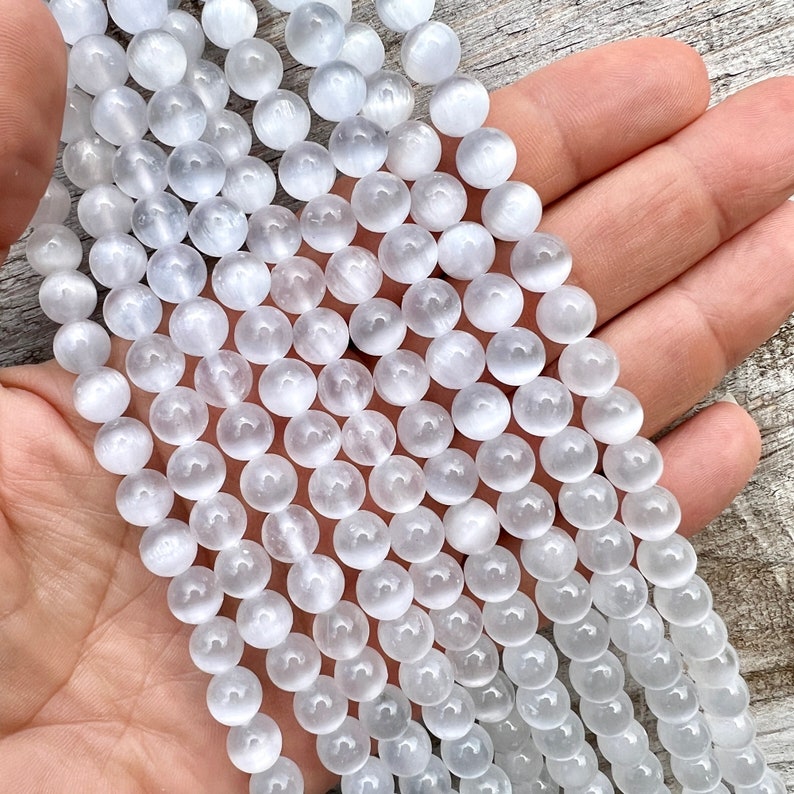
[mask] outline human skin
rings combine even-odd
[[[643,435],[659,433],[706,394],[726,372],[773,333],[794,307],[794,205],[786,200],[794,191],[794,79],[778,78],[752,86],[708,111],[709,84],[703,63],[693,50],[671,40],[648,39],[614,44],[572,56],[494,94],[489,124],[511,132],[520,151],[517,177],[535,185],[546,207],[542,228],[568,240],[576,262],[571,280],[592,293],[599,311],[597,335],[615,347],[621,359],[620,384],[637,393],[646,410]],[[137,560],[140,529],[123,523],[113,507],[117,479],[97,467],[90,448],[94,429],[71,408],[72,376],[49,363],[0,371],[0,687],[0,760],[4,791],[118,792],[247,792],[247,779],[225,759],[225,729],[214,723],[203,705],[208,677],[192,667],[187,651],[190,628],[176,622],[165,605],[166,582],[148,573]],[[57,30],[40,0],[0,0],[0,260],[25,227],[51,172],[59,131],[65,63]],[[690,535],[719,513],[747,481],[759,456],[759,435],[750,417],[737,405],[723,402],[706,407],[660,440],[666,463],[662,483],[676,493],[682,506],[682,530]],[[265,705],[282,726],[285,754],[300,762],[310,794],[322,794],[334,780],[314,761],[313,741],[293,724],[290,697],[270,690]],[[147,396],[136,393],[128,414],[145,416]],[[163,467],[169,448],[159,445],[152,465]],[[261,671],[262,655],[251,653],[245,663]],[[173,515],[185,518],[190,505],[178,502]]]

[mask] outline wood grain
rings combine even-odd
[[[764,445],[763,460],[752,480],[730,508],[697,537],[701,573],[713,587],[717,611],[725,618],[749,683],[758,724],[758,740],[773,767],[781,773],[789,789],[794,791],[794,618],[791,601],[791,579],[794,574],[794,470],[792,466],[794,431],[794,328],[790,321],[765,345],[727,377],[715,393],[730,391],[751,413],[761,429]],[[435,17],[454,26],[462,38],[465,68],[478,76],[490,88],[496,88],[556,59],[608,41],[638,36],[669,36],[691,44],[704,57],[712,81],[714,101],[768,76],[788,73],[794,62],[794,11],[790,0],[766,0],[762,3],[733,0],[579,0],[570,2],[539,0],[439,0]],[[26,268],[21,244],[15,247],[0,274],[0,365],[38,361],[48,357],[55,327],[42,316],[35,300],[40,279]],[[276,20],[265,35],[275,43],[282,24]],[[395,63],[396,37],[388,42],[390,62]],[[287,83],[301,79],[297,72],[287,73]]]

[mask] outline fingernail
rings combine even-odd
[[[723,402],[732,403],[738,406],[738,403],[735,397],[730,391],[726,392],[720,397],[715,402]]]

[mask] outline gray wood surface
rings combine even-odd
[[[789,583],[794,571],[794,477],[792,473],[794,418],[794,328],[790,323],[727,378],[718,391],[729,391],[751,412],[762,431],[765,452],[757,473],[732,506],[697,538],[701,571],[714,590],[716,607],[727,622],[752,692],[760,743],[773,767],[782,774],[790,790],[794,790],[794,626]],[[715,101],[762,78],[791,71],[794,60],[794,8],[790,0],[653,0],[555,0],[438,0],[435,17],[453,25],[462,37],[465,68],[476,74],[493,89],[556,59],[607,41],[643,35],[671,36],[693,45],[705,59],[712,81]],[[28,271],[19,245],[0,272],[0,364],[8,365],[47,358],[54,327],[42,317],[35,301],[39,278]]]

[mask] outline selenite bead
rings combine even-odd
[[[143,88],[153,91],[175,85],[184,77],[187,66],[187,55],[181,42],[165,30],[159,29],[146,29],[133,36],[127,47],[127,63],[131,77]]]
[[[497,514],[504,529],[516,538],[529,539],[539,537],[551,527],[555,517],[554,501],[547,490],[531,482],[522,488],[509,492],[502,492],[497,501]]]
[[[538,376],[545,365],[546,356],[545,349],[539,337],[527,329],[519,327],[512,327],[500,331],[492,336],[486,349],[486,363],[491,374],[499,381],[507,385],[519,386],[530,382]]]
[[[255,509],[268,513],[275,513],[284,509],[289,505],[297,491],[297,475],[292,465],[283,456],[272,454],[265,454],[249,461],[243,469],[240,479],[241,493],[246,502]],[[265,547],[272,556],[279,559],[270,545],[263,540]]]
[[[704,713],[710,737],[716,745],[728,749],[740,750],[752,742],[756,734],[756,725],[751,713],[745,710],[737,716],[724,717],[709,713]]]
[[[140,242],[130,235],[118,233],[104,236],[98,239],[93,243],[89,252],[89,266],[94,279],[102,285],[112,288],[138,283],[145,274],[147,266],[146,252]]]
[[[124,48],[116,41],[110,37],[102,34],[89,34],[76,41],[69,52],[69,70],[76,84],[87,93],[95,96],[112,87],[124,85],[128,77],[127,58]]]
[[[432,754],[431,740],[425,727],[415,721],[411,721],[402,735],[395,739],[378,741],[378,754],[392,774],[403,776],[409,776],[420,774],[426,767]]]
[[[43,224],[64,224],[71,210],[71,197],[66,187],[56,178],[52,177],[47,186],[28,225],[34,228]],[[107,181],[108,167],[108,157],[112,157],[114,148],[98,137],[88,139],[83,139],[75,144],[80,148],[83,143],[89,148],[95,148],[103,150],[102,157],[95,172],[91,178],[91,183]],[[77,160],[80,156],[79,152],[72,151],[72,159]]]
[[[441,153],[441,142],[436,132],[426,123],[415,120],[407,120],[393,127],[388,134],[386,164],[390,171],[396,176],[409,181],[414,181],[420,176],[434,172],[440,161]]]
[[[352,514],[360,508],[366,496],[366,485],[363,477],[358,469],[346,461],[336,460],[317,467],[310,476],[308,484],[308,494],[312,505],[318,513],[328,518],[340,519]]]
[[[349,321],[350,338],[355,346],[364,353],[376,356],[384,356],[397,350],[406,336],[407,326],[399,306],[388,299],[376,297],[357,305],[351,314]]]
[[[343,775],[341,779],[341,794],[390,794],[394,794],[395,789],[393,776],[384,762],[378,757],[370,756],[360,769],[348,775]]]
[[[589,783],[581,786],[567,787],[568,794],[614,794],[614,788],[609,778],[602,771],[597,771]]]
[[[407,217],[411,203],[410,193],[406,185],[399,177],[387,172],[378,171],[364,175],[356,182],[351,195],[351,206],[357,221],[365,228],[374,232],[384,233],[395,229],[403,223]]]
[[[174,146],[201,138],[208,128],[207,112],[201,99],[190,89],[183,85],[179,84],[157,90],[149,101],[147,112],[149,127],[156,139],[169,146]],[[208,137],[202,138],[215,146],[215,142]]]
[[[471,498],[451,506],[445,512],[443,518],[442,532],[448,544],[454,549],[464,554],[484,554],[493,548],[499,537],[500,529],[498,518],[493,507],[481,499]]]
[[[218,351],[228,336],[228,317],[220,305],[207,298],[194,297],[181,301],[174,309],[169,319],[169,333],[174,343],[186,354],[196,356],[206,356]]]
[[[385,57],[385,51],[383,43],[379,35],[370,25],[358,22],[346,24],[344,44],[338,56],[339,60],[348,62],[357,68],[365,77],[370,75],[382,68]]]
[[[401,3],[394,0],[376,0],[375,8],[379,18],[387,29],[400,33],[405,33],[415,26],[427,21],[431,18],[435,4],[435,0],[414,0],[408,3]]]
[[[324,767],[335,775],[344,775],[354,773],[364,765],[369,757],[371,745],[370,738],[366,731],[357,719],[347,716],[341,726],[333,732],[318,737],[316,743],[317,755]]]
[[[640,436],[636,436],[621,444],[609,445],[604,451],[602,460],[605,476],[618,488],[627,492],[644,491],[657,484],[663,468],[662,456],[655,444]]]
[[[225,460],[218,449],[207,442],[197,441],[177,448],[170,456],[167,466],[167,475],[170,485],[178,495],[191,500],[205,499],[218,492],[225,480],[226,472]]]
[[[733,788],[741,794],[785,794],[786,790],[786,786],[779,774],[767,768],[764,774],[758,782],[752,786],[741,786],[735,785]],[[719,787],[714,791],[718,794],[725,794]],[[726,792],[728,788],[721,784]]]
[[[313,260],[300,256],[288,256],[280,260],[271,272],[271,281],[270,290],[271,298],[278,307],[291,314],[302,314],[318,306],[325,292],[325,280],[322,270]]]
[[[677,530],[681,519],[681,510],[675,496],[663,487],[656,485],[642,491],[626,494],[621,503],[621,516],[623,522],[632,534],[642,540],[659,541],[669,537]]]
[[[536,321],[541,332],[552,341],[563,344],[571,344],[582,340],[593,330],[596,320],[596,308],[592,297],[582,289],[571,285],[563,285],[543,294],[536,307]]]
[[[334,60],[340,54],[345,38],[345,27],[344,22],[338,13],[328,5],[318,2],[307,2],[299,5],[289,16],[285,30],[285,43],[291,55],[300,63],[306,66],[316,67],[326,62]]]
[[[106,330],[92,320],[72,320],[63,325],[56,331],[52,346],[52,351],[56,361],[67,371],[77,375],[103,365],[110,356],[110,338]]]
[[[200,59],[188,65],[182,82],[200,98],[210,118],[224,111],[230,95],[230,89],[223,70],[216,64],[210,61]],[[202,47],[204,43],[203,31],[201,35]]]
[[[167,159],[166,170],[169,185],[175,194],[188,202],[198,202],[217,195],[223,186],[226,175],[226,166],[219,152],[209,144],[202,141],[194,140],[175,147]]]
[[[251,156],[245,156],[230,164],[226,170],[226,176],[220,193],[226,198],[232,201],[246,214],[250,214],[271,203],[275,195],[276,187],[276,177],[268,164],[259,158]]]
[[[483,625],[482,613],[478,605],[470,598],[462,595],[449,608],[438,610],[430,610],[429,615],[434,627],[434,635],[435,643],[445,650],[464,650],[472,645],[482,635]]]
[[[245,773],[251,774],[265,771],[271,768],[279,758],[282,747],[282,735],[277,723],[265,714],[258,713],[245,725],[230,728],[227,738],[227,753],[233,765]]]
[[[377,631],[378,641],[384,653],[392,660],[408,663],[415,662],[422,658],[432,647],[434,640],[434,627],[427,613],[417,605],[410,605],[404,613],[393,619],[379,621]]]
[[[166,0],[144,0],[132,7],[123,0],[108,0],[107,9],[112,19],[118,27],[124,31],[133,35],[146,29],[159,28],[166,19],[169,10]]]
[[[382,282],[382,273],[376,257],[369,250],[356,246],[347,246],[333,253],[326,264],[325,277],[329,292],[340,301],[350,304],[361,303],[375,296],[379,290]]]
[[[483,605],[483,617],[484,629],[492,639],[506,647],[514,647],[522,644],[529,640],[538,627],[538,613],[533,601],[525,594],[519,591],[499,603],[489,602]]]
[[[156,250],[150,258],[146,270],[147,282],[150,288],[161,300],[176,304],[196,298],[204,287],[207,277],[207,268],[203,258],[195,249],[183,244],[172,244]]]
[[[345,583],[344,575],[338,564],[330,557],[319,554],[310,554],[300,559],[291,566],[287,576],[287,592],[294,605],[305,612],[312,614],[326,611],[338,603],[342,596]]]
[[[703,794],[713,791],[720,783],[722,779],[721,771],[715,757],[712,753],[705,753],[696,759],[686,760],[671,756],[671,766],[674,774],[679,783],[689,792],[698,792]]]
[[[422,772],[417,775],[406,777],[399,777],[399,788],[400,794],[451,794],[452,790],[451,783],[451,776],[444,763],[438,756],[431,755],[428,764]]]
[[[483,331],[495,333],[511,327],[518,321],[523,310],[523,297],[520,287],[509,277],[496,273],[485,273],[470,281],[466,287],[463,298],[464,311],[469,321],[477,328]]]
[[[203,623],[215,617],[223,601],[224,594],[213,571],[203,566],[194,565],[171,580],[167,590],[167,603],[172,614],[181,622],[193,625]]]
[[[523,182],[509,181],[487,191],[483,200],[481,209],[482,223],[496,239],[508,241],[518,241],[532,233],[539,223],[542,211],[542,205],[539,197],[533,188]]]
[[[612,574],[605,574],[593,573],[590,582],[594,605],[607,617],[619,619],[625,619],[635,617],[647,603],[648,595],[647,583],[636,568],[629,566],[622,571]]]
[[[283,442],[286,452],[294,462],[307,468],[314,468],[333,460],[341,447],[341,432],[335,420],[325,412],[309,410],[290,419],[284,430]]]
[[[319,65],[310,77],[308,87],[308,98],[310,106],[319,117],[331,121],[338,122],[357,114],[363,105],[367,95],[367,85],[364,75],[353,65],[343,60],[331,60]]]
[[[321,670],[321,655],[314,641],[302,633],[291,633],[280,643],[270,648],[266,655],[266,669],[271,682],[280,689],[287,692],[296,692],[306,689],[316,682]]]
[[[585,532],[576,533],[575,542],[579,560],[586,568],[595,573],[612,574],[623,570],[633,559],[635,546],[633,538],[626,528],[619,522],[613,520],[603,527]]]
[[[699,709],[698,694],[694,682],[687,676],[682,674],[671,686],[663,688],[646,690],[646,701],[650,709],[657,718],[672,724],[687,722],[697,714]]]
[[[598,461],[598,450],[591,436],[581,429],[569,426],[552,436],[545,437],[542,441],[539,450],[540,462],[547,474],[564,483],[575,483],[590,477]]]
[[[582,697],[594,703],[605,702],[614,698],[623,690],[625,679],[625,673],[621,660],[610,651],[606,650],[597,657],[587,660],[572,660],[569,667],[570,682],[576,692]],[[627,729],[626,733],[630,734],[631,730]]]
[[[666,539],[659,541],[650,541],[644,540],[639,543],[637,549],[637,566],[649,582],[655,585],[672,588],[686,584],[694,574],[697,564],[697,557],[694,549],[687,539],[675,533]]]
[[[477,554],[469,555],[464,564],[464,573],[467,587],[474,596],[486,602],[501,602],[512,596],[517,590],[520,583],[521,572],[515,556],[511,551],[501,546],[496,545],[487,551]]]
[[[189,524],[192,535],[204,548],[215,550],[221,550],[238,546],[245,533],[247,525],[247,517],[244,505],[235,497],[225,492],[218,492],[206,498],[197,501],[190,510]]]
[[[224,73],[231,90],[244,99],[257,100],[279,87],[283,74],[283,63],[277,50],[268,42],[259,38],[244,38],[233,45],[226,54],[224,65]]]
[[[609,619],[610,630],[612,641],[618,648],[626,653],[640,654],[648,654],[657,649],[664,634],[664,628],[662,620],[658,613],[646,605],[635,617],[627,619],[621,618]]]
[[[598,774],[598,760],[593,749],[590,745],[584,745],[580,752],[571,758],[562,760],[552,759],[547,759],[547,769],[550,777],[567,791],[575,791],[588,785]]]
[[[620,444],[628,441],[639,432],[644,420],[643,410],[637,398],[629,391],[620,387],[613,387],[604,395],[597,397],[586,397],[582,409],[582,421],[585,428],[596,440],[608,444]]]
[[[475,383],[485,369],[486,357],[480,341],[474,336],[466,331],[453,330],[433,339],[424,354],[429,374],[438,384],[446,388],[459,390]]]
[[[388,528],[384,520],[372,512],[359,510],[338,521],[333,531],[333,545],[335,554],[344,565],[359,570],[363,570],[374,567],[385,559],[389,551],[390,538]]]
[[[324,366],[318,378],[318,396],[323,406],[332,413],[339,416],[351,416],[366,408],[369,404],[374,390],[372,377],[368,369],[362,363],[349,359],[340,359]]]
[[[213,676],[208,684],[206,699],[208,710],[215,720],[224,725],[242,725],[252,719],[262,705],[263,692],[258,677],[250,670],[244,667],[237,666]]]
[[[113,233],[126,233],[130,231],[133,208],[133,201],[114,185],[94,185],[86,190],[78,201],[77,210],[78,218],[84,230],[90,235],[96,238]]]
[[[152,142],[140,140],[121,146],[112,158],[112,177],[118,188],[135,200],[163,191],[167,185],[167,175],[166,171],[167,155],[158,145]],[[183,209],[185,220],[188,213]]]
[[[584,745],[584,727],[579,717],[570,708],[563,722],[556,726],[548,729],[534,728],[531,733],[536,745],[546,757],[547,763],[549,759],[564,760],[571,758],[579,752]]]
[[[468,690],[458,684],[454,684],[451,693],[439,703],[429,706],[423,706],[421,710],[423,723],[436,738],[443,740],[453,740],[461,738],[470,730],[474,723],[475,717],[475,704]]]
[[[618,499],[614,488],[602,475],[591,474],[584,479],[576,482],[563,484],[558,495],[558,506],[561,513],[568,522],[579,529],[592,530],[605,526],[614,519],[618,508]]]
[[[445,609],[453,604],[461,595],[464,584],[464,574],[460,564],[457,560],[445,552],[441,552],[435,557],[422,563],[411,563],[408,570],[413,584],[413,596],[418,603],[430,609]]]
[[[359,706],[359,718],[362,724],[372,738],[379,741],[397,738],[405,732],[411,719],[411,705],[409,700],[397,686],[390,684],[386,684],[382,693],[371,700],[362,702]]]
[[[507,181],[514,171],[517,160],[517,151],[512,139],[503,131],[493,128],[481,127],[465,134],[458,146],[455,157],[457,170],[462,180],[473,187],[480,189],[490,189]]]
[[[204,33],[200,24],[189,12],[178,10],[170,10],[160,29],[172,34],[183,46],[189,63],[197,61],[203,53],[205,44]]]
[[[243,401],[248,395],[252,387],[253,377],[250,366],[244,358],[234,351],[221,350],[216,353],[206,356],[199,361],[194,372],[194,386],[199,395],[210,405],[227,408]]]
[[[654,604],[662,616],[671,623],[680,626],[694,626],[702,622],[708,615],[712,609],[713,599],[708,585],[698,575],[693,575],[689,581],[676,587],[670,588],[659,586],[654,589]]]
[[[558,649],[571,660],[590,661],[601,657],[608,647],[610,638],[608,625],[606,619],[595,610],[590,609],[583,619],[574,623],[568,624],[554,624],[554,636]]]
[[[480,478],[488,487],[500,492],[518,491],[529,483],[535,468],[535,457],[529,444],[521,437],[508,433],[504,433],[499,436],[481,443],[477,451],[475,460]]]
[[[455,740],[442,740],[440,746],[440,751],[442,759],[451,773],[463,779],[475,778],[485,773],[490,766],[493,759],[493,743],[488,734],[482,726],[476,724],[462,737]]]
[[[461,503],[472,497],[479,483],[473,458],[467,453],[462,450],[450,447],[437,455],[427,459],[423,466],[424,479],[428,495],[438,503],[447,505]]]
[[[280,510],[272,512],[265,517],[262,527],[262,543],[269,555],[280,562],[293,563],[314,552],[319,542],[320,534],[318,521],[312,513],[302,506],[290,504]]]
[[[551,729],[562,724],[569,714],[571,702],[568,692],[560,681],[555,678],[549,684],[536,688],[519,687],[516,691],[516,707],[522,718],[530,727],[543,730]]]
[[[510,421],[510,402],[502,390],[489,383],[474,383],[461,389],[452,400],[452,420],[460,433],[476,441],[486,441],[496,438],[502,434]]]
[[[491,682],[481,687],[470,688],[469,691],[474,701],[478,720],[484,725],[498,723],[508,718],[513,711],[515,704],[515,689],[512,683],[505,673],[499,671]]]
[[[256,33],[258,22],[258,15],[255,7],[251,0],[207,0],[204,5],[201,16],[201,24],[207,39],[222,49],[228,50],[242,40],[252,38]]]
[[[112,333],[125,339],[134,340],[153,334],[159,325],[162,318],[162,305],[160,301],[148,287],[142,284],[136,284],[115,288],[106,294],[103,306],[103,314],[105,322]]]
[[[105,33],[108,22],[108,12],[101,0],[52,0],[48,7],[58,25],[65,42],[70,45],[76,44],[81,38],[91,35],[100,35]]]
[[[461,221],[467,206],[467,196],[465,188],[457,178],[449,174],[436,171],[418,177],[410,189],[411,201],[411,216],[416,223],[431,231],[439,232]]]
[[[101,366],[89,369],[78,375],[73,385],[72,393],[75,410],[86,420],[96,423],[102,423],[121,416],[129,405],[131,394],[129,383],[122,373],[112,368]]]
[[[236,623],[241,636],[250,647],[269,649],[284,641],[291,630],[293,621],[292,608],[286,598],[278,592],[266,589],[257,595],[241,600],[236,613]]]
[[[449,446],[454,435],[454,427],[451,416],[443,406],[430,401],[420,401],[405,407],[401,412],[396,426],[397,436],[404,450],[410,454],[424,458],[429,458],[441,453]]]
[[[437,244],[429,231],[415,224],[402,224],[387,232],[379,244],[378,257],[384,273],[395,282],[406,284],[412,284],[428,277],[436,265],[437,255]]]
[[[284,151],[294,144],[304,140],[309,131],[311,122],[309,108],[301,97],[288,90],[278,89],[263,96],[257,103],[253,112],[252,123],[255,134],[260,141],[270,148],[279,151]]]
[[[42,311],[54,322],[62,324],[84,320],[95,310],[97,300],[96,287],[91,279],[83,273],[76,270],[57,270],[46,277],[39,288],[39,301]]]
[[[472,646],[464,651],[446,651],[447,658],[452,662],[452,666],[455,672],[455,680],[463,687],[482,686],[492,680],[499,668],[499,651],[491,638],[483,634]]]
[[[160,392],[175,386],[181,379],[185,369],[185,356],[173,343],[169,337],[161,334],[140,337],[128,349],[125,360],[125,368],[130,381],[139,388],[148,392]]]
[[[422,84],[436,84],[454,74],[460,62],[461,48],[457,34],[447,25],[434,21],[426,21],[411,28],[403,38],[400,54],[401,64],[407,76],[416,82]]]
[[[701,707],[708,716],[733,719],[740,717],[749,707],[750,697],[748,686],[742,677],[738,675],[731,682],[718,686],[712,686],[705,682],[698,686]]]
[[[300,141],[290,145],[283,153],[278,166],[278,178],[284,190],[292,197],[302,201],[306,201],[328,193],[333,186],[336,176],[336,170],[328,150],[320,144],[310,141]]]
[[[296,353],[305,361],[312,364],[326,364],[340,358],[347,349],[349,338],[347,323],[335,310],[321,307],[309,310],[298,317],[293,325],[293,343]]]
[[[181,242],[187,233],[188,227],[188,215],[183,203],[176,197],[166,192],[157,192],[140,199],[135,203],[132,214],[132,229],[135,236],[143,245],[155,249]]]
[[[698,660],[691,657],[687,658],[687,666],[689,674],[697,683],[703,683],[710,686],[718,686],[730,683],[739,673],[739,660],[737,652],[730,643],[726,641],[723,649],[715,656],[709,659]]]
[[[461,221],[444,229],[438,241],[438,264],[447,275],[463,280],[471,280],[488,271],[494,262],[496,249],[493,237],[482,225],[469,221]]]
[[[619,764],[623,766],[629,766],[641,763],[648,752],[649,742],[645,728],[635,719],[622,734],[611,736],[597,736],[598,747],[605,759],[612,764]]]
[[[463,137],[477,130],[486,120],[490,106],[489,94],[481,82],[470,75],[455,73],[436,84],[429,100],[429,110],[432,123],[443,134],[454,137]]]
[[[521,286],[532,292],[546,293],[563,285],[572,270],[572,257],[567,245],[562,239],[548,232],[535,232],[520,238],[510,253],[510,267],[512,275]]]
[[[442,652],[436,649],[430,649],[425,655],[415,662],[400,662],[398,675],[401,688],[410,700],[418,706],[428,706],[437,704],[446,699],[451,692],[454,684],[454,675],[452,664]]]
[[[521,563],[528,574],[540,581],[555,582],[565,578],[576,566],[577,559],[576,550],[576,545],[570,535],[558,527],[552,527],[539,537],[522,541],[521,546]]]
[[[75,87],[67,90],[62,127],[60,137],[61,143],[68,144],[93,135],[93,130],[90,119],[90,109],[92,97]]]
[[[619,373],[619,362],[613,349],[602,341],[592,338],[584,338],[565,347],[558,360],[559,377],[573,393],[586,397],[596,397],[605,395],[614,385]]]
[[[148,462],[153,452],[153,439],[147,427],[139,420],[129,417],[120,417],[106,423],[98,429],[94,439],[93,450],[98,463],[106,470],[114,474],[126,475],[141,470]]]
[[[255,595],[265,587],[270,579],[271,569],[270,559],[260,544],[249,540],[242,540],[236,545],[222,550],[215,559],[214,569],[220,583],[226,594],[235,598],[243,598]]]
[[[254,403],[242,402],[225,409],[218,419],[215,432],[218,445],[226,455],[236,460],[248,461],[266,452],[274,440],[275,433],[272,419],[262,407]]]
[[[290,258],[296,253],[302,241],[300,230],[299,220],[293,212],[286,208],[274,205],[269,205],[258,210],[252,214],[249,220],[249,228],[246,242],[251,252],[265,262],[274,263]]]
[[[191,211],[188,217],[188,233],[193,244],[202,253],[215,257],[221,257],[239,249],[246,240],[248,233],[247,219],[241,209],[232,201],[224,197],[214,196],[200,201]]]
[[[263,406],[269,411],[279,416],[295,416],[309,409],[317,394],[317,380],[311,369],[300,359],[282,358],[271,363],[266,367],[259,380],[258,389]]]
[[[637,683],[649,689],[663,689],[673,685],[678,679],[683,669],[683,662],[680,654],[668,640],[662,638],[656,649],[648,653],[639,653],[627,652],[627,669]]]
[[[342,428],[342,448],[347,456],[352,462],[366,466],[373,466],[384,462],[394,451],[397,439],[397,435],[393,424],[384,414],[374,411],[366,410],[347,418]]]
[[[497,751],[495,757],[496,762],[506,773],[515,787],[523,781],[537,780],[542,775],[546,775],[545,766],[543,757],[529,737],[517,750],[504,753]]]
[[[370,496],[379,507],[392,513],[406,512],[417,507],[425,496],[426,490],[425,475],[417,463],[405,456],[394,455],[371,469],[369,476],[368,485]]]
[[[62,163],[67,178],[77,187],[84,190],[94,185],[110,183],[113,179],[112,166],[116,148],[98,136],[92,135],[67,144],[63,152]],[[50,184],[41,201],[36,214],[30,224],[35,226],[43,222],[52,223],[63,223],[70,212],[71,199],[65,187],[55,180],[51,180]]]
[[[403,615],[410,605],[414,594],[414,583],[406,570],[395,562],[386,560],[372,568],[359,572],[356,579],[356,595],[362,609],[371,617],[381,620],[392,620]]]
[[[767,770],[763,752],[756,744],[752,743],[748,746],[739,750],[728,749],[719,746],[715,747],[715,756],[724,779],[735,787],[750,787],[758,785],[763,778]]]
[[[582,697],[579,704],[579,712],[584,723],[588,729],[597,735],[622,735],[633,721],[633,705],[629,696],[624,692],[619,692],[616,697],[608,701],[596,703]],[[646,694],[651,697],[651,690]]]
[[[228,166],[240,158],[249,154],[252,143],[252,133],[245,119],[237,113],[227,110],[220,110],[208,116],[204,132],[198,137],[216,148],[221,154]]]
[[[311,198],[304,207],[300,220],[301,233],[305,242],[314,249],[323,253],[332,253],[346,247],[352,242],[357,230],[357,223],[351,206],[344,198],[331,194],[324,194]]]
[[[500,769],[504,769],[504,755],[508,753],[514,753],[518,751],[530,741],[530,729],[521,717],[515,706],[508,716],[498,722],[483,724],[494,744],[495,754],[495,763]]]
[[[250,781],[250,794],[283,794],[290,792],[296,794],[304,794],[304,782],[302,773],[299,767],[295,762],[281,755],[268,770],[252,774]]]
[[[206,673],[213,675],[225,672],[238,664],[242,656],[244,648],[244,643],[238,632],[235,622],[227,617],[216,616],[203,623],[196,625],[191,634],[189,642],[189,650],[191,658],[196,667]]]
[[[579,621],[587,614],[594,599],[591,595],[591,588],[586,579],[575,571],[563,579],[553,582],[537,582],[535,592],[535,600],[539,609],[546,617],[554,622],[567,623],[574,623]]]
[[[391,70],[381,69],[367,76],[367,97],[360,112],[362,116],[374,122],[387,132],[411,118],[415,104],[415,97],[413,89],[410,83],[403,75]],[[407,178],[404,173],[397,173],[403,178]],[[388,149],[391,157],[391,142]]]
[[[223,256],[215,265],[212,272],[212,286],[216,299],[225,306],[236,311],[244,311],[254,309],[266,298],[270,290],[271,279],[269,270],[259,258],[246,251],[236,251]],[[276,357],[282,356],[287,352],[287,348]],[[270,310],[283,317],[275,308]],[[238,332],[235,328],[235,339]]]

